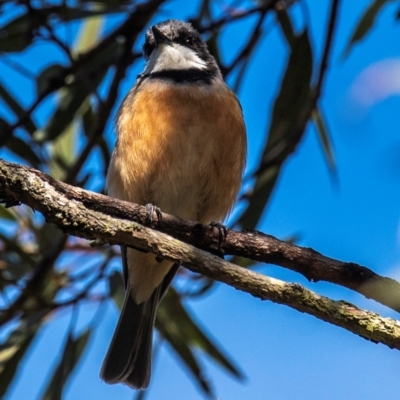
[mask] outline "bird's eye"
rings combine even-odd
[[[185,39],[185,43],[190,46],[193,46],[195,42],[195,40],[193,36],[187,36]]]

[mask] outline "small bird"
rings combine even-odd
[[[122,103],[116,118],[117,140],[107,175],[107,191],[110,196],[143,205],[151,204],[170,214],[203,223],[222,222],[232,209],[240,187],[245,164],[247,147],[245,126],[241,107],[235,95],[224,82],[219,67],[198,32],[188,23],[175,20],[168,20],[148,28],[143,50],[147,65]],[[111,384],[122,382],[135,389],[145,389],[149,385],[151,373],[152,334],[157,307],[170,284],[178,268],[171,261],[161,260],[152,254],[121,247],[126,293],[121,314],[101,371],[101,376],[104,381]]]

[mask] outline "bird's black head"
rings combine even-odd
[[[143,51],[147,62],[144,74],[154,79],[170,79],[178,83],[185,82],[198,83],[202,82],[206,83],[210,83],[216,78],[221,78],[221,74],[213,56],[209,52],[206,44],[202,39],[199,33],[193,28],[191,24],[175,20],[168,20],[159,24],[153,26],[147,31]]]

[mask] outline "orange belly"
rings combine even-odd
[[[146,81],[137,89],[133,89],[124,101],[117,119],[118,140],[112,158],[107,179],[107,189],[111,196],[141,204],[153,203],[163,211],[190,220],[196,220],[206,224],[212,221],[222,221],[233,207],[239,189],[246,156],[246,141],[244,124],[240,107],[233,93],[221,82],[207,88],[194,85],[175,85],[153,81]],[[166,261],[158,262],[154,255],[127,249],[127,263],[132,294],[136,302],[140,303],[148,299],[172,266],[172,262]]]
[[[222,221],[233,206],[240,185],[246,154],[245,128],[240,107],[233,93],[222,83],[206,88],[194,85],[189,89],[184,85],[175,85],[153,81],[146,81],[137,92],[133,91],[128,95],[122,106],[117,122],[118,140],[108,175],[108,188],[110,195],[141,204],[152,203],[158,206],[164,211],[187,219],[196,220],[207,223],[213,220]]]

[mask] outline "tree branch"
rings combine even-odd
[[[385,319],[374,313],[361,310],[345,302],[336,302],[316,294],[297,284],[290,284],[267,277],[234,265],[202,250],[242,256],[255,260],[276,264],[298,271],[313,281],[325,280],[345,286],[357,291],[399,310],[400,284],[392,279],[379,276],[367,268],[351,263],[346,263],[326,257],[312,250],[284,242],[256,231],[242,232],[228,230],[226,241],[219,247],[218,233],[213,227],[185,221],[163,213],[161,220],[153,223],[153,228],[164,231],[164,233],[142,226],[147,216],[145,207],[111,198],[62,183],[37,170],[0,160],[0,201],[10,205],[23,203],[42,213],[48,222],[53,223],[64,232],[88,239],[98,239],[109,244],[122,244],[155,254],[179,263],[189,269],[225,283],[258,297],[283,304],[344,328],[363,337],[400,350],[400,323],[391,319]]]
[[[220,246],[218,231],[209,226],[205,226],[195,222],[188,221],[163,213],[160,222],[155,214],[151,227],[173,236],[182,241],[215,254],[228,254],[248,258],[255,261],[278,265],[300,273],[312,282],[325,281],[340,285],[364,295],[400,312],[400,284],[395,280],[378,275],[371,270],[358,264],[336,260],[325,256],[312,249],[294,245],[257,231],[238,232],[233,230],[227,230],[226,240]],[[65,232],[90,239],[99,238],[93,232],[89,238],[78,229],[74,229],[59,218],[65,210],[64,204],[58,204],[61,198],[80,203],[87,210],[97,211],[115,218],[131,220],[146,225],[146,211],[145,207],[115,199],[68,185],[34,169],[0,160],[0,197],[6,202],[22,202],[39,211],[45,216],[47,221],[55,224]]]

